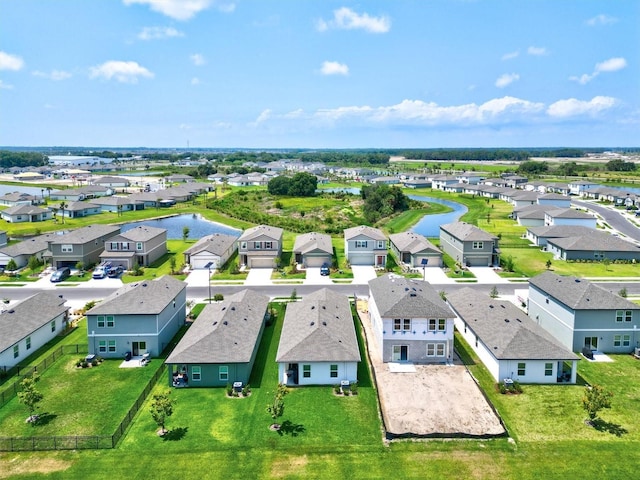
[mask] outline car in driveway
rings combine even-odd
[[[61,267],[56,270],[50,277],[50,281],[55,283],[62,281],[71,276],[71,271],[69,267]]]
[[[92,274],[92,278],[97,279],[101,279],[106,278],[111,268],[111,263],[109,262],[107,263],[103,263],[97,266],[94,270]]]
[[[323,263],[320,269],[320,273],[322,276],[326,276],[330,275],[330,271],[329,264],[325,262],[326,263]]]
[[[107,272],[107,276],[110,278],[117,278],[123,273],[124,269],[122,266],[118,265],[118,266],[112,268]]]

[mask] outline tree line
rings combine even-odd
[[[0,150],[0,167],[3,168],[37,166],[43,166],[48,164],[48,157],[40,153],[34,152],[20,152],[16,151]]]

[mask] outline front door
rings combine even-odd
[[[384,266],[385,264],[385,256],[381,255],[377,255],[379,256],[376,256],[376,266]]]
[[[144,342],[132,342],[132,355],[135,356],[141,355],[145,353],[146,353],[146,342],[142,341]]]
[[[297,385],[299,380],[298,376],[299,374],[299,366],[297,363],[293,363],[288,365],[288,377],[292,380],[294,385]]]
[[[596,337],[585,337],[584,344],[584,346],[592,350],[597,350],[598,342],[598,338]]]
[[[407,361],[408,355],[408,346],[406,345],[394,345],[393,348],[393,352],[392,361],[401,361],[399,362]]]

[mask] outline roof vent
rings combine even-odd
[[[143,283],[142,286],[143,287],[147,287],[148,286],[147,283]]]
[[[576,278],[575,281],[576,283],[580,283],[582,281],[580,279]]]
[[[505,323],[509,323],[511,321],[508,319],[504,319]]]
[[[316,323],[312,321],[311,323],[310,321],[310,326],[314,326],[315,324]]]
[[[327,324],[326,321],[323,321],[322,324],[324,326],[328,325]]]
[[[494,305],[488,305],[490,306],[488,307],[493,309],[494,307]]]
[[[213,324],[214,326],[218,324],[218,321],[214,321]]]
[[[504,304],[499,305],[501,306],[501,308],[505,309],[506,307],[505,308]]]
[[[226,310],[226,305],[224,308],[223,306],[221,310],[223,311]]]
[[[6,312],[11,314],[16,312],[15,311],[14,309],[13,309],[11,309]]]
[[[322,306],[323,310],[326,310],[326,306],[324,305]]]
[[[223,325],[228,325],[228,323],[225,319],[225,321],[223,321]]]
[[[315,309],[315,305],[313,305],[312,307],[311,305],[311,310],[314,310]]]
[[[416,297],[417,295],[415,292],[411,292],[410,295],[410,297]]]
[[[235,311],[235,306],[234,306],[230,308],[232,309],[230,310]]]

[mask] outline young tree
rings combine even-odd
[[[37,404],[43,399],[43,394],[37,390],[36,385],[35,385],[40,378],[35,373],[31,376],[25,377],[20,384],[21,390],[17,394],[20,403],[22,403],[27,407],[29,414],[27,421],[33,425],[37,422],[39,416],[35,413]]]
[[[175,270],[176,264],[176,260],[174,256],[171,256],[169,260],[170,266],[170,272],[171,274],[175,274],[176,272],[176,268]]]
[[[62,223],[64,224],[64,213],[67,206],[68,206],[66,202],[62,201],[59,206],[61,214]]]
[[[602,262],[605,267],[606,270],[609,270],[609,267],[611,263],[611,260],[609,258],[605,257],[606,258],[603,258]]]
[[[6,266],[6,270],[9,271],[14,271],[18,269],[18,267],[14,259],[12,257],[8,262]]]
[[[270,415],[273,421],[271,428],[277,431],[281,426],[277,423],[277,419],[283,415],[285,406],[284,401],[284,397],[288,392],[286,386],[282,384],[278,384],[276,391],[274,394],[273,402],[267,405],[266,410]]]
[[[38,259],[35,255],[33,255],[29,257],[28,263],[28,267],[33,273],[37,269],[38,269],[40,265],[40,261]]]
[[[172,415],[175,402],[170,396],[171,390],[165,390],[153,395],[153,400],[150,409],[150,413],[153,419],[160,428],[159,434],[163,435],[168,431],[165,429],[166,419]]]
[[[489,295],[490,295],[491,298],[496,298],[500,295],[499,294],[497,287],[494,285],[490,291]]]
[[[627,298],[627,294],[628,295],[626,287],[623,287],[618,293],[620,297]]]
[[[591,423],[597,418],[598,414],[602,409],[611,408],[611,399],[613,395],[612,392],[605,390],[601,385],[594,385],[585,387],[585,391],[582,400],[582,404],[588,415]]]
[[[549,259],[548,259],[545,264],[548,271],[550,269],[552,265],[552,261]]]
[[[182,231],[183,241],[186,241],[190,233],[190,231],[189,227],[184,226]]]

